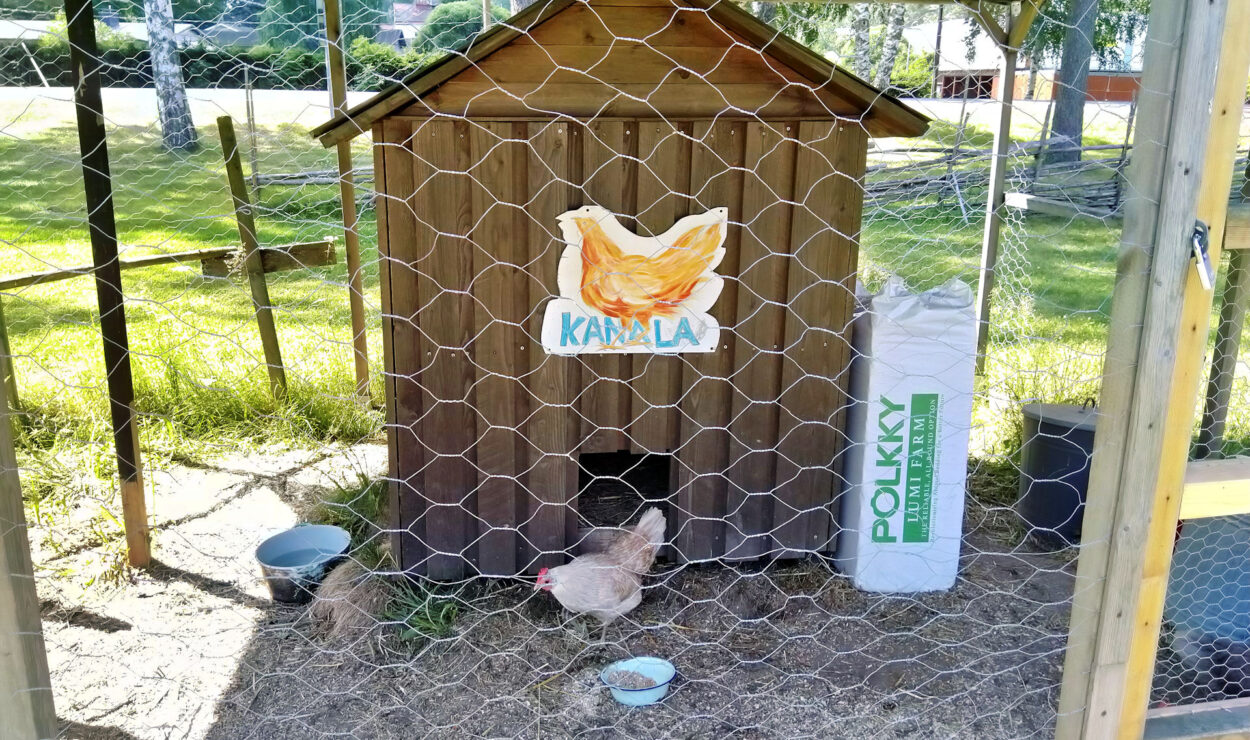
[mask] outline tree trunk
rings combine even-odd
[[[164,146],[171,151],[194,151],[198,146],[197,135],[192,120],[175,43],[172,4],[171,0],[144,0],[146,23],[149,39],[149,50]]]
[[[897,3],[890,7],[881,56],[874,81],[875,87],[886,91],[889,87],[895,62],[900,48],[905,18],[905,6]]]
[[[513,16],[533,4],[534,0],[510,0],[510,11]]]
[[[765,23],[771,24],[777,15],[777,7],[775,2],[754,2],[752,8],[756,17]]]
[[[854,9],[852,18],[853,50],[851,61],[852,72],[857,76],[866,80],[870,77],[871,71],[870,46],[870,8],[868,4],[857,4]]]
[[[1047,163],[1078,161],[1081,157],[1083,118],[1090,61],[1093,53],[1093,39],[1100,0],[1074,0],[1065,36],[1055,92],[1055,106],[1051,139],[1046,159]]]

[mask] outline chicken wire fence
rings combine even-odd
[[[961,521],[956,583],[934,593],[861,591],[832,561],[838,541],[857,535],[842,510],[848,411],[868,398],[849,396],[849,316],[826,308],[882,289],[891,275],[922,291],[958,278],[976,290],[994,129],[997,54],[964,11],[951,6],[747,5],[753,14],[890,91],[932,120],[922,137],[867,137],[868,118],[843,115],[828,127],[765,112],[779,94],[743,106],[727,82],[759,52],[736,36],[729,51],[683,57],[667,43],[711,19],[705,7],[652,8],[658,24],[621,30],[631,4],[573,4],[589,31],[559,46],[528,26],[516,40],[561,69],[535,77],[520,66],[473,63],[480,95],[531,108],[528,118],[504,123],[436,109],[412,114],[398,140],[381,128],[352,140],[370,379],[367,398],[357,394],[337,161],[308,132],[330,118],[320,15],[311,2],[174,3],[172,28],[196,146],[165,148],[178,117],[159,120],[146,38],[169,4],[97,4],[106,122],[122,261],[195,250],[235,250],[122,273],[155,563],[143,570],[127,568],[71,94],[68,44],[57,6],[9,0],[0,13],[6,39],[0,69],[2,310],[10,356],[17,453],[57,710],[65,737],[704,737],[1047,736],[1054,724],[1079,546],[1075,504],[1089,466],[1089,430],[1041,423],[1031,468],[1023,456],[1031,403],[1079,405],[1098,396],[1137,104],[1113,88],[1140,68],[1145,6],[1089,26],[1062,3],[1044,7],[1017,79],[991,325],[983,373],[954,400],[972,404],[966,494],[951,523]],[[552,215],[586,205],[646,237],[659,237],[680,217],[725,207],[720,347],[711,354],[558,355],[543,351],[542,310],[560,291],[557,267],[567,242]],[[1182,523],[1152,702],[1178,705],[1246,694],[1245,517]],[[346,5],[343,45],[352,105],[474,37],[484,10],[474,3],[376,5]],[[239,236],[214,118],[233,116],[261,246],[335,243],[332,250],[291,250],[284,270],[266,275],[288,387],[276,398],[238,251]],[[598,550],[593,589],[621,575],[609,541],[655,506],[667,519],[657,563],[612,601],[623,614],[606,626],[561,607],[535,573]],[[351,537],[348,553],[307,606],[272,602],[253,553],[264,538],[302,522],[341,525]],[[571,46],[659,49],[673,66],[663,77],[720,86],[723,111],[702,121],[668,112],[684,98],[615,80],[600,56],[558,57]],[[678,673],[663,704],[635,710],[616,705],[599,678],[610,661],[645,654],[671,660]],[[1107,89],[1074,120],[1053,101],[1064,36],[1084,37],[1098,52],[1090,87]],[[618,90],[596,113],[558,118],[540,95],[570,73]],[[1234,367],[1218,456],[1249,454],[1246,353]],[[646,266],[595,265],[620,301],[642,282]],[[846,280],[804,241],[846,255]],[[834,174],[803,184],[788,176],[823,162]],[[1035,489],[1056,498],[1040,513],[1020,496]],[[690,457],[710,434],[720,457]],[[652,114],[614,116],[618,99]],[[719,552],[690,532],[726,538]],[[493,7],[495,25],[521,9]],[[663,393],[646,384],[668,367]],[[794,522],[816,537],[796,543]],[[816,86],[785,76],[786,90]]]

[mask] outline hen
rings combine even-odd
[[[636,608],[642,600],[642,576],[649,571],[665,533],[666,520],[660,509],[652,507],[645,512],[636,526],[619,534],[605,551],[579,556],[566,565],[540,569],[535,588],[550,592],[562,606],[574,613],[592,615],[605,625]]]
[[[649,327],[652,316],[668,317],[676,314],[696,289],[716,276],[712,271],[723,258],[728,210],[721,208],[681,219],[669,230],[655,237],[640,237],[622,226],[610,212],[596,206],[587,206],[559,216],[566,242],[580,245],[581,264],[580,297],[586,305],[631,327],[637,322]]]

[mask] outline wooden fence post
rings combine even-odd
[[[10,417],[11,411],[5,396],[4,386],[0,385],[0,737],[22,740],[56,737],[57,724],[41,627],[39,604],[32,567]]]
[[[356,208],[353,166],[350,140],[340,140],[336,146],[341,203],[343,212],[344,244],[348,274],[349,300],[352,328],[352,341],[355,358],[355,371],[358,396],[369,397],[369,367],[360,250],[357,230],[358,216]],[[333,117],[346,113],[346,73],[342,47],[342,32],[339,0],[325,0],[325,16],[327,43],[327,64]]]
[[[133,387],[112,194],[112,184],[102,102],[98,55],[91,0],[66,0],[67,34],[70,45],[71,67],[89,229],[91,242],[113,431],[119,476],[129,562],[135,567],[146,567],[150,561],[150,544],[136,421],[133,406]]]
[[[238,146],[231,116],[221,116],[217,120],[227,175],[235,210],[238,228],[244,251],[244,263],[248,278],[272,390],[276,398],[285,398],[287,391],[287,382],[279,345],[265,273],[263,267],[249,195],[239,155]]]
[[[3,300],[0,296],[0,383],[7,393],[11,408],[16,409],[19,405],[19,400],[17,382],[6,320],[3,308]]]
[[[1221,296],[1220,315],[1203,413],[1195,455],[1199,459],[1221,454],[1224,442],[1224,433],[1240,350],[1247,308],[1250,303],[1250,256],[1243,247],[1230,252],[1224,287]],[[1240,199],[1244,205],[1250,202],[1250,162],[1248,160],[1245,179],[1240,190]]]
[[[988,348],[990,313],[1002,222],[1001,212],[1004,202],[1006,169],[1008,165],[1008,156],[1015,81],[1019,50],[1031,25],[1046,0],[1023,0],[1018,13],[1013,16],[1010,5],[1007,6],[1007,20],[1006,29],[998,24],[987,8],[978,3],[969,7],[974,16],[998,45],[1002,57],[999,81],[999,120],[995,130],[986,204],[986,219],[983,237],[981,265],[979,274],[977,315],[978,329],[976,371],[979,376],[983,372]]]
[[[1002,222],[1001,210],[1004,202],[1005,180],[1008,157],[1016,67],[1018,55],[1016,50],[1003,48],[1000,81],[1000,110],[998,124],[995,130],[986,206],[986,216],[979,276],[977,318],[978,329],[976,371],[979,375],[984,369],[988,343],[991,301],[994,285]]]
[[[1141,735],[1147,707],[1206,339],[1212,294],[1201,287],[1189,252],[1196,217],[1211,226],[1211,254],[1217,264],[1250,53],[1243,40],[1250,31],[1250,5],[1222,0],[1171,0],[1152,7],[1142,89],[1140,119],[1130,171],[1132,196],[1125,206],[1125,221],[1100,404],[1101,411],[1084,523],[1056,734],[1060,738],[1135,738]]]

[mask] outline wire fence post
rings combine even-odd
[[[72,76],[89,227],[113,429],[130,565],[146,568],[150,561],[150,544],[137,427],[133,406],[134,396],[112,193],[112,184],[102,101],[100,71],[91,0],[66,0]]]
[[[358,216],[356,206],[351,141],[340,141],[336,147],[347,270],[357,393],[364,398],[369,396],[369,378],[368,347],[366,331],[363,280],[358,233]],[[328,74],[333,117],[346,113],[346,71],[342,45],[342,24],[339,0],[325,0],[326,49]]]
[[[244,177],[238,149],[238,144],[231,116],[221,116],[217,120],[229,186],[231,191],[238,229],[244,250],[244,263],[247,274],[273,394],[278,399],[286,398],[287,382],[278,338],[253,215],[253,209]]]

